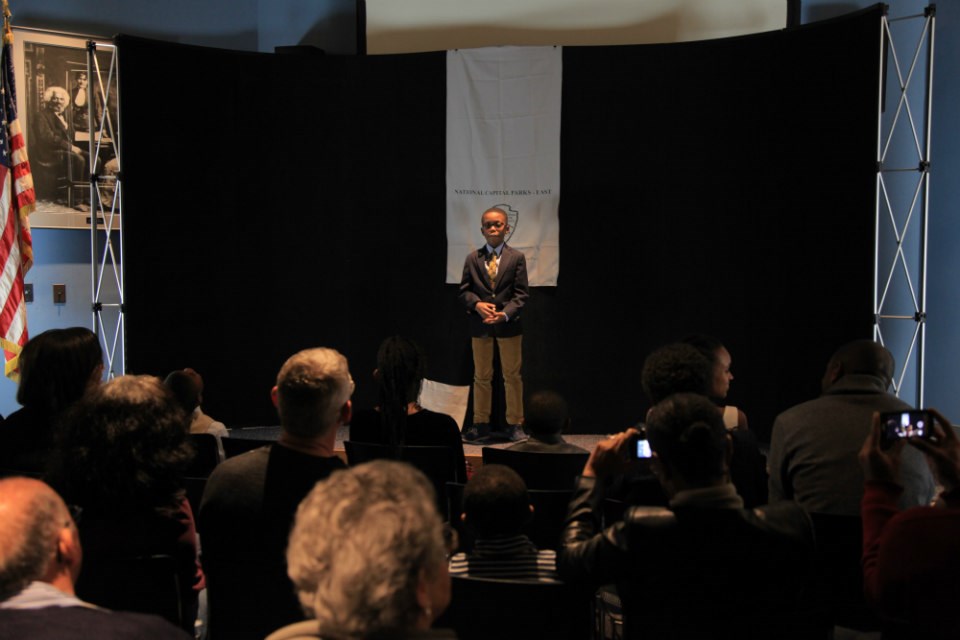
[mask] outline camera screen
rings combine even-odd
[[[648,441],[644,439],[637,440],[636,451],[636,458],[649,458],[653,455]]]
[[[887,440],[894,440],[903,438],[920,437],[926,437],[928,428],[928,418],[924,412],[920,412],[905,411],[886,416],[884,427],[884,435]]]

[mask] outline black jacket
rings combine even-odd
[[[580,478],[571,503],[557,566],[565,581],[585,581],[596,585],[616,584],[624,608],[626,637],[650,639],[671,638],[804,638],[812,636],[802,603],[809,580],[813,535],[808,515],[794,503],[784,503],[751,510],[730,506],[690,504],[682,507],[634,507],[626,511],[623,520],[598,529],[603,495],[602,487],[592,478]]]

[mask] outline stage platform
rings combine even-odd
[[[277,440],[280,430],[280,426],[260,426],[237,429],[230,429],[230,437],[266,440]],[[564,439],[569,442],[585,449],[591,452],[598,441],[609,436],[598,434],[565,434]],[[493,446],[499,448],[505,448],[509,444],[479,445],[463,444],[466,459],[474,469],[482,467],[482,446]],[[343,441],[349,439],[349,427],[343,427],[338,430],[335,447],[336,454],[346,461]]]

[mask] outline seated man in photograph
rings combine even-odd
[[[533,510],[524,481],[515,471],[503,465],[491,464],[480,468],[467,483],[463,495],[463,522],[475,535],[474,549],[469,553],[458,553],[450,559],[450,575],[456,576],[550,582],[556,581],[556,553],[552,550],[539,550],[522,531],[531,518]]]
[[[75,594],[75,584],[79,575],[83,556],[79,533],[67,507],[56,492],[43,482],[23,477],[11,477],[0,480],[0,640],[20,640],[26,638],[37,640],[65,640],[93,638],[130,639],[187,640],[190,636],[184,631],[157,616],[106,610],[78,599]]]
[[[652,453],[651,467],[669,498],[669,507],[629,507],[621,521],[599,530],[606,480],[636,464],[629,459],[640,433],[632,429],[600,442],[590,456],[571,502],[557,567],[563,581],[585,583],[597,587],[615,583],[623,605],[625,637],[652,640],[664,638],[815,638],[801,612],[801,596],[808,585],[806,570],[814,542],[810,517],[793,502],[747,510],[729,479],[730,439],[719,411],[707,397],[690,393],[677,393],[656,404],[647,414],[646,431]]]
[[[524,418],[522,426],[529,436],[528,440],[516,443],[507,448],[511,450],[542,453],[588,453],[585,449],[566,442],[561,434],[569,428],[570,422],[568,405],[562,396],[555,392],[547,390],[533,393],[525,404]]]
[[[34,137],[31,141],[30,151],[38,180],[38,198],[54,199],[55,195],[52,190],[57,178],[61,176],[73,182],[84,180],[89,176],[87,151],[76,144],[74,126],[67,120],[67,108],[70,104],[69,94],[63,87],[51,86],[46,89],[43,95],[44,108],[36,114],[36,121],[33,125]],[[57,202],[66,203],[66,197],[60,197]]]

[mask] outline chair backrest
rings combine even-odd
[[[817,608],[825,611],[831,624],[864,631],[875,631],[880,629],[880,621],[866,603],[863,593],[863,576],[861,564],[862,550],[862,519],[858,516],[810,513],[816,539],[815,565],[815,583],[813,591],[818,600]]]
[[[458,540],[458,551],[468,552],[473,549],[473,535],[464,525],[463,521],[460,516],[463,512],[463,494],[465,487],[465,483],[453,482],[445,483],[446,511],[448,515],[448,524],[457,532]]]
[[[534,508],[532,519],[525,528],[524,532],[538,548],[558,550],[569,503],[573,493],[572,490],[528,490],[530,501]],[[474,536],[463,524],[460,516],[463,512],[463,495],[465,484],[453,482],[446,482],[445,492],[450,525],[456,530],[460,541],[459,550],[467,552],[472,549]]]
[[[438,508],[443,516],[447,517],[446,491],[445,487],[447,482],[456,481],[457,463],[453,450],[445,446],[396,446],[374,443],[365,443],[346,440],[344,444],[348,464],[352,466],[376,459],[392,459],[407,462],[424,473],[432,481],[436,493]]]
[[[524,480],[529,489],[561,489],[568,490],[573,488],[576,478],[582,472],[590,453],[544,453],[512,450],[493,447],[483,447],[482,452],[483,464],[502,464],[514,469]]]
[[[195,449],[195,454],[187,470],[186,475],[192,477],[208,477],[219,462],[219,454],[217,440],[215,435],[208,433],[190,433],[189,437]]]
[[[221,439],[224,452],[226,458],[230,458],[261,447],[274,444],[275,440],[235,437],[227,437]]]
[[[187,621],[181,603],[180,585],[175,558],[169,555],[148,555],[98,561],[96,567],[81,573],[76,586],[77,595],[83,600],[109,609],[159,615],[179,627],[192,630],[193,620]]]
[[[452,577],[452,596],[450,606],[433,626],[439,628],[452,628],[461,640],[487,639],[492,638],[509,640],[516,639],[543,638],[581,640],[590,637],[591,617],[591,591],[579,586],[562,583],[545,583],[492,579]]]
[[[601,507],[601,523],[604,528],[611,526],[617,522],[623,521],[625,512],[628,507],[627,503],[621,500],[613,498],[604,498]]]
[[[573,489],[543,490],[532,489],[528,491],[534,510],[528,534],[531,539],[539,548],[559,550],[561,537],[568,510],[569,504],[573,494]]]
[[[209,477],[196,477],[188,476],[183,478],[183,483],[186,496],[191,508],[196,525],[197,530],[199,533],[199,525],[198,516],[203,494]]]
[[[45,477],[43,471],[31,470],[24,470],[13,468],[4,468],[0,468],[0,478],[3,478],[17,476],[22,476],[41,480]]]

